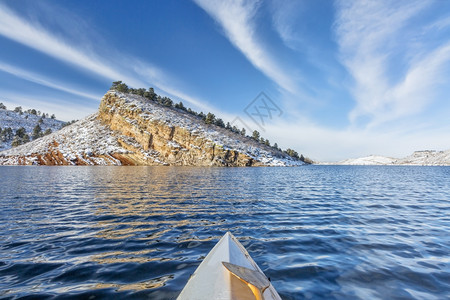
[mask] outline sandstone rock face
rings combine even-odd
[[[141,108],[114,93],[108,93],[104,97],[100,105],[98,118],[112,129],[126,136],[133,137],[139,144],[141,149],[148,151],[152,150],[158,153],[156,159],[152,160],[145,157],[141,157],[142,164],[151,164],[163,162],[168,165],[197,166],[243,166],[262,165],[262,163],[245,154],[239,152],[235,150],[226,149],[221,145],[215,143],[201,135],[198,131],[192,131],[188,129],[171,124],[170,120],[165,120],[152,117]],[[125,141],[118,140],[122,147],[136,153],[141,153],[131,145],[128,145]],[[183,118],[189,118],[191,122],[201,122],[196,118],[185,113]],[[162,110],[166,108],[158,108]]]
[[[102,99],[98,113],[45,137],[18,147],[0,153],[0,164],[7,165],[159,165],[186,166],[282,166],[303,164],[272,148],[260,144],[247,137],[245,137],[214,125],[207,125],[198,117],[181,110],[166,107],[142,97],[113,91],[108,91]]]

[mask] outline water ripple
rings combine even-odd
[[[97,298],[174,299],[203,258],[227,230],[237,236],[266,274],[284,299],[444,299],[450,297],[450,167],[370,167],[310,166],[299,168],[231,168],[113,167],[1,167],[0,238],[0,297],[14,299],[22,297],[61,299]]]

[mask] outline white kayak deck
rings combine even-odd
[[[231,233],[227,232],[214,247],[202,262],[191,277],[177,299],[182,300],[199,300],[203,299],[207,300],[220,299],[226,300],[233,299],[246,300],[244,299],[255,300],[256,298],[249,286],[243,281],[229,271],[223,264],[223,262],[229,263],[261,273],[265,277],[262,271],[250,256],[246,250],[240,243]],[[263,299],[267,300],[276,299],[281,299],[271,283],[263,294]]]

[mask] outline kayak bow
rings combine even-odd
[[[228,231],[214,247],[198,267],[178,297],[178,300],[209,299],[243,299],[260,300],[281,299],[273,286],[239,241]]]

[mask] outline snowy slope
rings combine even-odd
[[[388,157],[374,155],[370,155],[370,156],[360,158],[352,159],[348,159],[340,162],[337,164],[346,165],[388,165],[393,163],[397,159]]]
[[[404,165],[450,165],[450,150],[444,151],[438,151],[426,150],[424,151],[416,151],[411,155],[401,159],[399,159],[394,163]]]
[[[105,126],[101,125],[94,114],[86,118],[64,128],[59,131],[26,144],[2,152],[1,155],[30,155],[34,153],[45,153],[48,149],[48,145],[55,142],[61,145],[58,149],[65,155],[69,155],[72,153],[84,152],[88,153],[95,149],[98,153],[102,154],[110,152],[121,152],[124,150],[115,143],[115,134]]]
[[[348,165],[405,165],[442,166],[450,166],[450,150],[444,151],[424,150],[426,151],[417,151],[410,155],[404,158],[400,158],[400,159],[388,157],[372,155],[366,157],[351,159],[344,160],[337,163],[323,163],[325,164]]]
[[[86,164],[90,165],[94,164],[101,165],[120,165],[120,161],[111,156],[112,153],[127,153],[128,151],[122,148],[116,140],[120,137],[127,141],[128,137],[120,136],[106,126],[103,125],[96,119],[97,113],[86,118],[64,128],[56,132],[20,146],[1,152],[0,153],[0,164],[13,165],[18,164],[18,157],[24,157],[28,164],[33,164],[37,163],[37,158],[36,154],[45,154],[51,152],[56,152],[62,155],[61,159],[69,162],[73,162],[78,158],[86,160]]]
[[[8,110],[0,109],[0,128],[3,129],[10,127],[12,129],[13,133],[21,127],[24,127],[27,134],[31,137],[34,128],[38,123],[38,122],[41,117],[36,115],[30,114],[25,112],[21,115],[13,111]],[[39,124],[43,132],[50,128],[54,132],[60,129],[64,122],[59,120],[48,118],[43,118],[41,124]],[[0,141],[0,151],[10,149],[12,140],[6,142]]]

